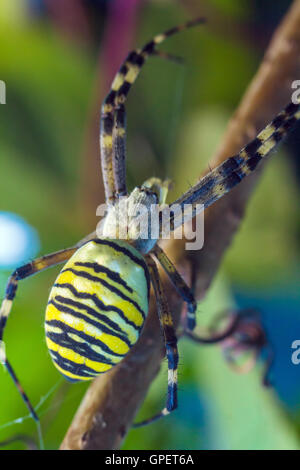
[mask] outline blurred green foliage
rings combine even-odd
[[[7,0],[0,3],[0,79],[7,83],[7,104],[0,107],[1,210],[17,213],[38,230],[43,254],[71,245],[88,232],[80,211],[82,192],[83,152],[97,66],[93,49],[70,42],[60,35],[47,18],[30,16],[26,1]],[[177,196],[200,176],[217,146],[231,114],[256,70],[263,51],[253,37],[227,36],[207,25],[171,39],[164,48],[186,58],[186,65],[180,66],[154,58],[145,68],[128,100],[128,171],[131,188],[151,175],[171,177],[176,183],[170,198]],[[260,384],[260,367],[245,377],[235,376],[227,367],[218,348],[204,348],[180,341],[180,408],[175,414],[148,428],[131,431],[124,445],[125,449],[212,448],[300,448],[297,435],[298,409],[292,416],[283,411],[274,392],[263,390]],[[287,155],[289,151],[286,145],[269,163],[251,202],[243,225],[226,255],[222,269],[207,298],[199,307],[199,322],[201,326],[219,311],[234,304],[233,290],[242,288],[260,292],[271,285],[277,290],[294,283],[299,270],[298,209],[296,202],[300,192]],[[86,384],[67,385],[53,367],[44,341],[43,314],[50,288],[60,268],[55,268],[21,284],[5,336],[8,355],[24,387],[35,405],[57,386],[39,409],[46,446],[51,449],[58,448],[86,388]],[[35,426],[30,418],[12,426],[7,424],[28,413],[8,375],[0,370],[0,441],[17,434],[35,435]],[[138,44],[189,16],[188,11],[177,3],[156,1],[147,3],[140,13],[136,40]],[[233,0],[207,0],[207,4],[236,31],[243,30],[255,13],[250,3]],[[166,364],[152,387],[141,414],[148,417],[161,407],[166,393]],[[1,270],[0,287],[3,292],[9,272]],[[23,448],[23,443],[12,443],[11,448]],[[96,208],[86,207],[93,215]]]

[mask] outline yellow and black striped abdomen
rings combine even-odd
[[[97,239],[82,246],[69,260],[60,273],[51,291],[47,307],[45,325],[47,345],[54,363],[60,372],[67,378],[72,381],[92,379],[99,374],[108,371],[111,367],[120,362],[137,340],[148,311],[149,285],[149,276],[147,266],[141,254],[134,248],[124,241],[104,239]]]

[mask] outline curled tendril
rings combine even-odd
[[[265,356],[265,370],[263,376],[262,382],[264,386],[270,386],[269,375],[270,369],[273,362],[274,356],[273,350],[270,345],[263,326],[261,320],[260,314],[255,309],[246,309],[238,311],[226,311],[217,316],[209,329],[210,335],[202,336],[184,328],[183,334],[199,344],[219,344],[226,360],[232,369],[239,373],[245,373],[249,372],[263,355]],[[226,324],[220,332],[220,323],[225,320]],[[238,360],[247,357],[246,361],[239,365]]]

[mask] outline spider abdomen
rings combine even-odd
[[[98,239],[89,242],[78,249],[66,264],[57,278],[51,291],[47,307],[45,325],[47,346],[56,367],[68,379],[74,381],[91,379],[98,375],[107,371],[116,364],[120,362],[137,340],[144,322],[148,310],[149,280],[148,268],[141,254],[133,247],[124,241],[105,239]]]

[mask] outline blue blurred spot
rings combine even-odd
[[[38,234],[35,229],[28,224],[23,218],[13,213],[0,211],[0,269],[13,268],[26,262],[37,254],[40,246]]]

